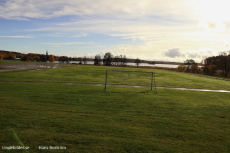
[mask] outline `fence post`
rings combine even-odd
[[[107,78],[107,71],[109,70],[106,70],[106,74],[105,83],[104,90],[106,91]]]

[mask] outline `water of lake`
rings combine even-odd
[[[140,66],[144,66],[157,67],[162,67],[173,68],[177,68],[178,66],[178,65],[164,64],[154,64],[156,65],[145,63],[140,63],[139,67]],[[137,66],[136,65],[135,63],[127,63],[127,65],[133,66]],[[94,62],[95,61],[87,61],[87,64],[92,64],[93,66]],[[79,61],[70,61],[70,63],[79,63]]]

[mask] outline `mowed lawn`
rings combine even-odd
[[[102,87],[71,85],[22,84],[8,83],[1,83],[0,99],[1,103],[1,146],[18,145],[20,144],[14,135],[13,130],[25,146],[30,146],[29,152],[39,152],[38,146],[66,146],[66,152],[192,152],[230,152],[230,106],[229,102],[230,96],[228,93],[216,93],[189,91],[159,89],[157,94],[149,92],[145,93],[141,93],[142,89],[134,88],[110,87],[110,91],[104,92]],[[54,152],[49,149],[42,152]]]
[[[181,73],[163,70],[155,69],[134,68],[120,67],[113,67],[86,65],[81,65],[79,66],[71,64],[73,65],[69,67],[58,68],[54,69],[32,70],[21,70],[4,72],[0,72],[0,81],[11,81],[42,82],[55,82],[78,83],[97,83],[102,84],[105,82],[105,78],[106,70],[118,70],[141,71],[147,71],[154,72],[157,86],[168,87],[191,88],[207,89],[222,90],[230,90],[230,81],[226,81],[221,78],[211,78],[205,75]],[[150,85],[150,74],[137,74],[113,72],[109,72],[108,79],[108,83],[113,84],[141,85]]]
[[[204,92],[163,89],[157,89],[158,93],[150,92],[142,92],[149,90],[145,88],[113,87],[108,87],[106,93],[101,86],[73,85],[53,84],[9,83],[0,83],[0,106],[1,117],[0,146],[15,146],[22,145],[31,147],[27,152],[71,152],[75,153],[90,152],[144,152],[176,152],[201,152],[230,152],[230,93],[225,93]],[[21,71],[0,72],[0,81],[32,81],[97,83],[104,82],[105,69],[126,69],[128,68],[81,66],[68,67],[55,69],[32,71],[25,70]],[[196,88],[213,89],[224,89],[229,90],[229,81],[218,80],[196,75],[190,75],[160,70],[148,69],[135,69],[133,70],[156,71],[156,78],[157,84],[175,87],[186,87],[188,86]],[[38,150],[39,146],[65,146],[67,150]],[[3,152],[23,152],[15,150],[11,151],[5,150],[0,150]],[[118,83],[114,75],[109,79],[113,79],[114,83]],[[178,86],[174,83],[181,79],[183,80]],[[133,78],[132,82],[126,81],[127,84],[131,84],[136,81]],[[207,82],[213,83],[213,86],[207,85]],[[197,88],[192,82],[197,82]],[[203,80],[208,79],[203,84],[201,80]],[[173,80],[169,83],[170,78],[175,79]],[[150,80],[147,78],[142,80]]]

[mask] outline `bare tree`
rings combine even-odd
[[[120,57],[119,56],[115,56],[113,61],[114,63],[114,65],[119,65],[120,59]]]
[[[126,55],[122,55],[124,56],[120,55],[120,62],[121,66],[126,66],[127,62],[127,60]]]
[[[187,66],[186,72],[189,72],[191,65],[196,64],[194,60],[190,59],[187,59],[184,63],[184,65],[188,65]]]
[[[138,58],[136,59],[135,59],[134,63],[136,63],[137,68],[141,62],[142,61]]]
[[[111,66],[112,65],[113,57],[112,53],[108,52],[104,55],[103,62],[103,64],[107,66]]]
[[[82,57],[78,57],[77,60],[80,62],[77,64],[82,64]]]
[[[83,63],[86,64],[87,64],[87,57],[85,55],[83,58]]]
[[[94,61],[94,65],[101,65],[101,58],[100,54],[97,54],[95,57]]]
[[[69,62],[69,58],[66,56],[61,56],[60,58],[59,56],[59,61],[62,61],[64,64],[66,61],[67,65]]]

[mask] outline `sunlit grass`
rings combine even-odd
[[[113,70],[118,70],[141,71],[150,71],[155,73],[155,78],[157,86],[168,87],[193,88],[205,89],[226,90],[230,90],[230,81],[220,80],[213,78],[209,78],[203,75],[180,73],[170,71],[155,69],[133,68],[118,67],[114,67],[96,66],[80,65],[82,66],[75,66],[67,67],[52,69],[47,69],[36,71],[25,71],[27,70],[20,71],[0,72],[0,81],[22,81],[31,82],[35,81],[48,82],[54,82],[91,83],[95,83],[104,84],[105,78],[106,70],[110,69]],[[139,85],[150,85],[150,74],[138,74],[138,77],[135,77],[136,74],[121,73],[113,72],[114,73],[109,73],[108,78],[108,83],[113,84]]]
[[[24,145],[31,147],[30,152],[37,152],[38,146],[67,146],[66,152],[228,152],[230,144],[230,131],[229,127],[230,123],[230,107],[229,103],[230,95],[226,93],[212,93],[204,92],[158,89],[158,95],[151,92],[143,93],[144,88],[136,88],[110,87],[106,93],[102,87],[71,85],[20,84],[5,83],[0,83],[1,93],[0,92],[1,110],[1,132],[0,136],[3,140],[0,145],[19,145],[13,136],[12,132],[9,128],[13,129]],[[49,150],[46,152],[53,152]]]

